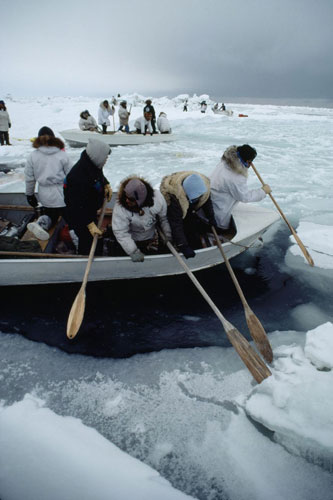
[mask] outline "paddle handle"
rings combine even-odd
[[[314,267],[314,262],[311,256],[307,250],[297,234],[294,229],[289,222],[273,196],[270,192],[269,195],[272,201],[291,232],[300,248],[309,264]],[[253,163],[251,161],[251,165],[258,178],[262,184],[262,185],[266,185],[265,184],[259,173]]]
[[[219,238],[217,234],[216,230],[214,226],[211,227],[211,228],[215,238],[217,245],[218,246],[226,265],[231,277],[233,282],[242,302],[243,306],[246,307],[248,306],[246,299],[241,288],[232,268],[226,255],[223,249],[223,247]]]
[[[93,242],[90,251],[88,261],[85,272],[81,288],[85,288],[87,283],[88,277],[92,263],[94,256],[97,244],[98,236],[96,233],[93,238]],[[107,200],[105,197],[102,207],[101,213],[99,218],[97,226],[99,230],[101,228],[105,213],[107,204]]]

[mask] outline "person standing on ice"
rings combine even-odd
[[[151,113],[146,112],[145,114],[144,112],[144,116],[137,118],[134,124],[134,126],[136,129],[136,133],[146,135],[147,131],[151,135],[153,135],[153,131],[151,121],[152,117]]]
[[[207,109],[207,106],[206,101],[202,101],[200,104],[201,108],[200,109],[201,113],[205,113]]]
[[[225,150],[220,162],[216,167],[210,176],[211,192],[211,196],[216,220],[219,228],[224,229],[228,229],[230,223],[232,210],[237,203],[241,202],[245,203],[259,201],[265,198],[265,196],[271,192],[270,186],[266,184],[262,187],[250,190],[247,185],[248,171],[251,163],[255,158],[257,154],[257,150],[246,144],[241,146],[231,146]]]
[[[171,228],[173,240],[186,259],[195,257],[195,252],[193,248],[197,248],[201,246],[200,234],[204,234],[209,230],[212,225],[216,228],[216,224],[210,194],[210,180],[205,176],[197,172],[187,171],[181,171],[164,177],[161,182],[160,190],[166,200],[168,206],[167,213],[168,218]]]
[[[121,101],[119,107],[118,111],[119,121],[119,126],[118,130],[122,131],[123,127],[125,128],[125,132],[129,134],[129,119],[130,113],[127,109],[127,102],[125,101]]]
[[[65,217],[70,229],[74,231],[79,240],[78,245],[78,253],[81,255],[88,255],[95,235],[102,236],[102,232],[97,226],[97,211],[102,207],[105,196],[109,202],[112,196],[112,190],[108,180],[104,177],[103,168],[111,152],[110,146],[98,139],[90,139],[86,148],[82,153],[79,160],[73,167],[65,179],[63,186],[64,197],[66,205],[65,213]],[[96,250],[97,255],[101,252],[99,244]]]
[[[6,145],[11,145],[9,138],[9,128],[11,128],[11,123],[9,115],[7,109],[3,100],[0,100],[0,144],[3,145],[6,143]]]
[[[86,110],[80,113],[79,128],[84,131],[88,130],[89,131],[98,131],[97,123],[93,116],[91,116],[88,110]]]
[[[158,133],[156,130],[156,115],[155,110],[150,99],[146,100],[146,105],[144,106],[143,113],[149,113],[152,115],[151,119],[151,123],[153,131],[154,134]]]
[[[67,155],[64,150],[64,144],[60,139],[55,137],[54,133],[49,127],[43,126],[38,133],[38,137],[33,141],[33,146],[36,150],[32,152],[27,161],[25,169],[25,180],[27,201],[33,208],[37,207],[38,203],[37,199],[34,193],[36,184],[38,181],[38,197],[42,207],[42,215],[34,222],[29,223],[27,226],[28,230],[34,234],[39,240],[49,240],[49,235],[48,231],[57,221],[59,216],[63,214],[65,205],[63,193],[63,181],[65,177],[69,172],[71,168],[71,163]]]
[[[185,99],[183,108],[183,112],[187,112],[188,110],[188,99]]]
[[[118,242],[126,254],[130,256],[133,262],[143,262],[145,253],[156,253],[159,245],[158,236],[156,230],[156,224],[159,223],[163,231],[170,240],[171,236],[171,229],[167,217],[167,207],[166,202],[159,190],[154,190],[150,184],[143,178],[135,176],[131,176],[121,182],[118,193],[118,200],[113,210],[112,221],[112,230]]]
[[[102,126],[103,134],[107,134],[107,127],[111,125],[110,124],[109,116],[113,116],[115,112],[115,109],[113,105],[111,107],[107,100],[103,100],[100,104],[98,111],[98,123]]]

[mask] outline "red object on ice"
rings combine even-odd
[[[242,114],[237,115],[240,117],[248,117],[248,115]]]

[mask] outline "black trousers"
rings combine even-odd
[[[6,145],[10,145],[9,138],[9,132],[7,131],[0,131],[0,142],[3,146],[6,141]]]

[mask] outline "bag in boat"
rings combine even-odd
[[[22,241],[17,238],[8,236],[0,236],[0,251],[5,251],[12,252],[10,251],[21,252],[41,252],[41,248],[37,240],[32,240]]]

